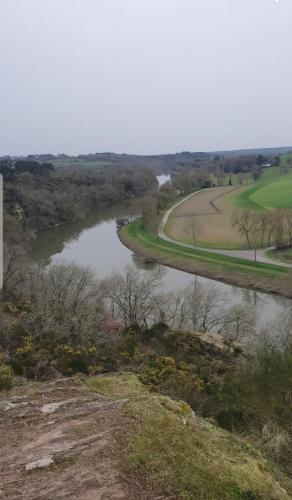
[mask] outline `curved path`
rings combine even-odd
[[[169,218],[174,210],[194,196],[203,191],[205,192],[207,191],[219,189],[220,188],[209,188],[207,189],[201,190],[191,194],[182,200],[181,200],[168,210],[163,217],[159,225],[158,232],[158,236],[162,239],[171,243],[187,248],[194,249],[194,246],[190,244],[184,243],[167,236],[164,231],[164,229],[167,223]],[[235,257],[251,261],[255,261],[254,250],[228,250],[214,249],[203,247],[198,246],[196,249],[211,253],[219,254],[231,257]],[[281,262],[271,259],[266,256],[266,252],[275,248],[273,247],[269,247],[271,248],[257,249],[257,262],[269,264],[278,266],[283,267],[292,268],[292,264]]]

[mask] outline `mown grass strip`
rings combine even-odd
[[[136,221],[124,228],[128,237],[132,240],[141,244],[145,249],[154,250],[157,255],[183,258],[189,261],[194,259],[200,262],[219,266],[224,269],[230,272],[251,272],[259,275],[273,278],[282,276],[288,273],[288,268],[275,265],[255,262],[235,257],[230,257],[201,250],[184,248],[180,246],[163,240],[159,238],[153,233],[142,228],[140,221]]]
[[[241,193],[237,196],[235,197],[235,201],[236,207],[244,209],[265,210],[264,207],[258,204],[251,199],[251,196],[264,186],[262,185],[264,184],[259,184],[254,186],[250,189]]]

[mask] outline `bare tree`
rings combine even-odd
[[[271,350],[285,350],[292,345],[292,314],[290,310],[282,312],[284,313],[275,321],[270,324],[260,331],[259,337],[257,339],[257,343],[260,348]]]
[[[274,225],[275,243],[278,248],[283,247],[285,243],[286,222],[285,217],[285,211],[279,209],[274,211]]]
[[[233,214],[232,226],[237,228],[240,234],[245,238],[249,248],[254,248],[254,253],[255,261],[257,261],[257,248],[259,235],[262,233],[262,222],[258,215],[255,211],[247,210],[242,211],[238,211]]]
[[[73,265],[53,265],[46,269],[35,266],[29,268],[25,284],[26,295],[31,305],[31,312],[27,315],[25,327],[35,341],[40,341],[51,337],[72,345],[83,345],[95,343],[98,339],[105,316],[104,309],[102,291],[98,284],[94,279],[90,270]]]
[[[286,211],[285,209],[285,216],[287,233],[289,241],[289,247],[292,247],[292,211],[291,209],[287,209]]]
[[[188,218],[184,226],[184,230],[186,234],[192,238],[193,246],[196,247],[198,239],[202,231],[202,225],[198,217],[194,215],[194,216]]]
[[[242,211],[238,211],[234,212],[232,219],[232,226],[237,228],[240,235],[244,237],[246,240],[248,247],[251,248],[251,234],[253,225],[252,220],[252,212],[249,210],[246,210]]]
[[[267,239],[267,243],[268,247],[270,247],[272,243],[275,233],[276,226],[275,223],[275,217],[273,212],[269,212],[268,215],[268,220]]]
[[[257,256],[258,240],[262,231],[262,223],[261,219],[257,213],[253,211],[251,222],[252,222],[251,235],[251,240],[254,251],[254,255],[255,263],[257,260]]]
[[[226,315],[225,319],[225,323],[221,333],[237,341],[241,341],[254,334],[256,329],[255,312],[248,307],[244,305],[240,304],[236,304],[230,308]]]
[[[265,242],[265,237],[269,229],[269,214],[265,211],[260,211],[257,215],[258,219],[259,234],[260,236],[261,246],[263,249]]]
[[[104,283],[105,297],[110,300],[112,315],[115,318],[121,318],[123,325],[126,327],[136,324],[147,326],[156,321],[159,316],[161,317],[161,302],[158,291],[161,285],[162,272],[146,272],[140,271],[128,265],[124,273],[115,273],[107,280]]]
[[[222,328],[222,322],[225,316],[223,305],[224,300],[224,296],[220,290],[215,285],[208,286],[196,282],[184,290],[184,296],[183,310],[184,326],[187,327],[191,326],[194,331],[205,333],[208,332],[220,332]]]

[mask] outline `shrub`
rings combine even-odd
[[[165,394],[185,400],[190,403],[195,407],[201,398],[204,387],[203,381],[197,376],[192,374],[187,365],[182,362],[176,362],[174,358],[169,356],[164,356],[150,355],[147,361],[142,364],[141,365],[138,372],[140,381],[148,386],[152,390],[157,390]]]
[[[213,407],[218,423],[228,430],[242,431],[257,435],[264,447],[278,460],[282,462],[292,462],[292,454],[290,444],[292,436],[291,424],[292,418],[292,384],[292,346],[288,347],[282,350],[263,350],[254,358],[249,360],[246,365],[241,367],[237,373],[227,378],[218,397],[214,401]]]
[[[0,364],[0,391],[9,390],[13,385],[13,379],[14,379],[12,370],[9,366],[2,364]]]

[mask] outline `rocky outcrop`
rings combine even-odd
[[[128,498],[128,492],[119,472],[118,448],[114,436],[121,426],[120,411],[126,400],[111,400],[87,389],[85,384],[81,384],[71,379],[63,379],[52,383],[42,384],[28,384],[11,395],[0,400],[0,425],[1,445],[0,468],[0,499],[54,499],[59,498],[87,500],[100,498],[123,499]]]

